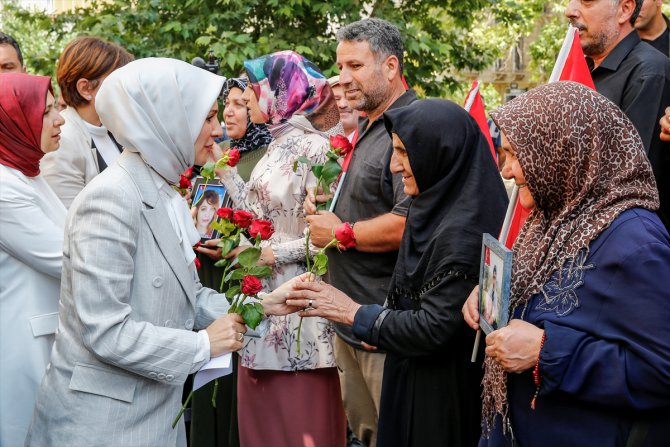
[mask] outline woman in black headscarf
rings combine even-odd
[[[240,159],[236,166],[238,173],[245,182],[249,180],[250,174],[258,161],[265,153],[272,139],[270,132],[265,124],[257,124],[250,121],[247,105],[242,99],[242,95],[248,84],[248,80],[244,78],[229,78],[224,85],[223,94],[224,109],[223,117],[230,140],[224,143],[224,149],[235,146],[241,153]]]
[[[402,175],[406,194],[413,196],[386,306],[360,305],[338,290],[324,283],[299,283],[287,302],[306,309],[302,316],[320,316],[351,325],[356,336],[365,342],[387,352],[382,389],[378,446],[456,446],[475,445],[480,432],[480,365],[468,361],[474,338],[467,328],[459,311],[477,280],[483,233],[497,234],[501,226],[507,201],[505,191],[484,137],[474,120],[459,106],[449,101],[429,99],[386,112],[384,118],[387,130],[393,139],[394,150],[390,166],[393,173]]]

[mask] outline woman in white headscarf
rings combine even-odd
[[[186,167],[204,163],[222,130],[217,121],[217,98],[225,79],[180,61],[168,59],[143,59],[131,63],[111,74],[98,93],[96,105],[101,118],[125,149],[117,162],[88,184],[72,203],[65,227],[62,285],[58,333],[47,372],[38,395],[34,417],[26,445],[185,446],[183,422],[174,431],[170,425],[180,409],[183,381],[212,357],[240,349],[246,328],[238,314],[224,315],[229,307],[224,296],[201,286],[196,276],[192,246],[200,239],[184,200],[173,188]],[[285,312],[275,292],[264,298],[265,313]]]

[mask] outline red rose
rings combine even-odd
[[[193,176],[193,167],[189,167],[183,174],[186,178],[191,179]]]
[[[348,223],[344,223],[341,227],[336,230],[334,234],[341,248],[345,249],[352,248],[356,246],[356,241],[354,232],[352,227]]]
[[[201,265],[200,260],[196,257],[194,260],[194,262],[196,269],[200,269]]]
[[[233,214],[233,210],[230,208],[226,207],[222,207],[217,210],[216,213],[219,218],[230,221]]]
[[[189,179],[189,178],[184,175],[181,175],[180,177],[179,184],[179,188],[182,189],[187,189],[191,187],[191,183]]]
[[[249,227],[254,217],[252,213],[242,210],[238,210],[233,213],[232,222],[240,227],[245,228]]]
[[[239,162],[240,158],[240,154],[239,150],[235,147],[236,148],[229,149],[227,153],[229,159],[227,163],[228,166],[233,167]]]
[[[349,140],[344,135],[338,134],[330,137],[330,143],[332,148],[334,152],[341,156],[346,156],[353,148]]]
[[[274,229],[272,223],[268,221],[259,219],[252,222],[249,228],[249,234],[255,239],[259,233],[262,240],[267,240],[271,237],[274,232]]]
[[[262,284],[260,280],[254,276],[248,275],[243,277],[242,283],[241,290],[245,295],[250,296],[254,296],[262,290]]]

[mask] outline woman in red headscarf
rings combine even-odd
[[[39,174],[40,159],[47,153],[58,149],[60,142],[60,127],[64,122],[54,104],[50,78],[23,74],[0,74],[0,285],[0,350],[2,357],[0,368],[0,445],[23,445],[32,415],[36,392],[46,369],[58,321],[58,308],[63,240],[63,229],[66,211],[63,205]]]

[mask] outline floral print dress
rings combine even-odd
[[[275,260],[272,277],[263,280],[265,290],[270,291],[292,278],[306,272],[305,261],[306,246],[304,233],[306,226],[303,210],[303,205],[307,188],[315,188],[316,178],[304,164],[298,163],[294,173],[294,164],[300,155],[319,163],[325,161],[325,155],[329,148],[329,141],[321,133],[311,133],[293,126],[289,131],[281,135],[270,144],[267,152],[256,165],[247,184],[240,178],[235,169],[228,171],[221,179],[228,191],[235,206],[254,213],[258,218],[273,221],[275,232],[269,242],[273,249]],[[336,366],[333,353],[333,326],[328,320],[321,318],[303,318],[301,332],[301,351],[297,353],[297,337],[300,318],[296,313],[285,316],[270,316],[270,328],[263,338],[246,337],[245,347],[240,352],[242,366],[253,369],[288,371],[307,370]]]

